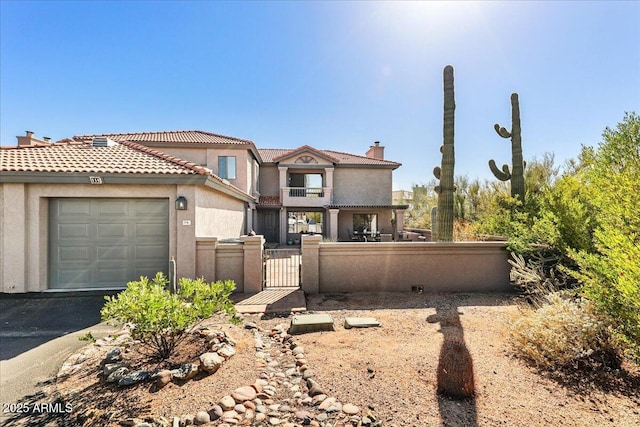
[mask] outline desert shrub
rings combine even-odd
[[[595,314],[593,307],[586,299],[563,298],[558,292],[547,295],[547,304],[535,309],[523,306],[521,315],[510,324],[510,343],[517,354],[538,366],[548,368],[560,368],[582,360],[597,358],[610,364],[617,363],[616,353],[612,349],[609,338],[609,325]]]
[[[640,117],[635,113],[628,113],[615,129],[606,128],[603,134],[603,140],[597,148],[587,147],[583,149],[582,158],[585,165],[584,175],[597,221],[597,227],[593,235],[594,250],[569,250],[570,254],[579,267],[573,274],[583,283],[583,294],[592,301],[597,310],[615,321],[615,336],[622,343],[626,344],[627,354],[640,363],[640,152]]]
[[[440,351],[439,360],[437,371],[437,389],[438,393],[457,399],[462,399],[472,397],[475,392],[475,384],[472,358],[463,340],[459,338],[449,339],[445,338]]]
[[[235,309],[229,297],[235,288],[234,281],[223,281],[208,283],[202,279],[180,279],[178,292],[174,294],[165,289],[169,281],[162,273],[158,273],[151,281],[146,277],[141,277],[139,281],[128,282],[126,290],[117,295],[105,297],[106,302],[101,311],[102,320],[112,320],[132,325],[131,335],[148,346],[148,355],[159,360],[167,359],[180,342],[185,338],[189,329],[199,322],[219,312],[224,312],[235,323]]]

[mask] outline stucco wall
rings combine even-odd
[[[214,174],[219,175],[218,164],[218,158],[221,156],[231,156],[236,157],[236,179],[227,179],[229,182],[243,191],[249,193],[251,192],[251,180],[250,178],[251,172],[248,167],[251,156],[250,152],[245,148],[240,148],[236,149],[230,148],[219,148],[215,149],[209,149],[207,152],[207,166],[212,170]]]
[[[360,168],[336,167],[334,173],[333,204],[357,204],[380,205],[390,205],[392,202],[392,170],[388,169],[374,169]]]
[[[242,202],[207,188],[190,185],[119,185],[61,184],[41,184],[1,183],[0,188],[0,244],[2,251],[0,270],[0,292],[37,292],[46,290],[48,286],[48,212],[49,198],[75,197],[79,198],[166,198],[169,203],[169,254],[177,259],[178,277],[196,277],[196,233],[223,238],[238,237],[244,233],[245,208]],[[177,211],[174,207],[174,201],[178,195],[186,196],[189,210]]]
[[[166,154],[185,160],[189,161],[196,164],[206,166],[207,164],[207,148],[192,148],[156,147],[152,148],[158,150]]]
[[[405,242],[383,243],[336,243],[313,241],[312,236],[303,238],[302,258],[303,266],[302,274],[303,288],[323,292],[402,291],[411,291],[413,286],[420,286],[427,292],[481,292],[506,291],[510,290],[508,255],[503,242],[467,242],[445,243]],[[317,253],[317,267],[314,266],[314,260],[305,255]]]
[[[264,196],[279,196],[280,192],[279,187],[279,172],[278,168],[274,165],[262,165],[260,168],[260,173],[259,177],[260,181],[259,185],[260,189],[260,194]]]
[[[236,284],[236,292],[244,292],[244,259],[243,244],[218,244],[216,249],[215,274],[215,280],[233,280]]]
[[[230,238],[237,238],[245,233],[245,226],[246,214],[245,203],[241,201],[217,192],[208,188],[204,188],[198,187],[195,193],[195,237],[217,237],[221,239]]]

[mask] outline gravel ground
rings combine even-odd
[[[511,295],[475,294],[438,295],[407,293],[380,293],[375,294],[326,294],[308,297],[308,312],[330,314],[335,322],[335,331],[295,335],[295,340],[305,348],[306,358],[315,378],[327,395],[356,405],[371,414],[385,426],[543,426],[554,425],[577,426],[640,426],[640,374],[636,368],[616,373],[601,373],[597,376],[556,376],[540,372],[512,356],[506,341],[508,320],[519,313]],[[257,364],[252,333],[240,326],[220,326],[237,341],[237,353],[214,374],[180,385],[171,384],[155,391],[147,384],[120,390],[100,383],[98,374],[105,349],[96,349],[95,356],[88,358],[82,371],[52,384],[49,390],[74,406],[74,424],[44,417],[15,420],[6,425],[78,425],[77,414],[93,407],[95,412],[85,420],[84,425],[116,425],[125,417],[150,415],[167,417],[191,413],[210,406],[237,387],[253,383],[260,375],[262,364]],[[473,360],[475,397],[457,402],[436,394],[436,376],[441,345],[448,338],[463,339]],[[382,326],[368,329],[344,329],[344,317],[376,317]],[[247,316],[246,321],[254,322],[265,331],[280,325],[289,325],[291,317],[269,317]],[[183,347],[181,357],[193,357],[200,350],[192,343],[193,348]],[[111,424],[99,417],[106,412],[114,413]]]

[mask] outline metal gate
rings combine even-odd
[[[263,289],[276,288],[295,288],[300,287],[301,267],[301,253],[300,249],[265,249],[263,260]]]

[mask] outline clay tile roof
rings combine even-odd
[[[51,172],[74,173],[118,173],[151,174],[208,175],[214,176],[209,169],[180,159],[175,158],[134,143],[123,142],[110,147],[92,147],[89,143],[75,142],[51,144],[47,146],[1,148],[0,153],[0,172]]]
[[[326,157],[331,159],[339,164],[346,165],[371,165],[388,166],[396,168],[402,165],[400,163],[387,160],[381,160],[353,154],[330,150],[319,150],[308,146],[304,146],[297,149],[257,149],[261,157],[265,163],[274,163],[283,158],[306,147],[310,148],[313,151],[320,153]]]
[[[280,207],[281,205],[279,196],[260,196],[259,201],[259,205],[262,206],[269,206]]]
[[[73,137],[74,140],[86,142],[90,141],[97,136],[103,136],[116,141],[127,141],[143,143],[168,143],[213,144],[235,144],[239,145],[248,144],[253,144],[253,141],[201,131],[195,130],[187,130],[185,131],[172,131],[150,132],[126,133],[101,134],[89,135],[77,135]]]
[[[308,145],[305,145],[300,147],[283,153],[273,157],[273,161],[278,161],[284,158],[298,154],[306,152],[311,152],[316,154],[321,157],[323,157],[334,162],[338,162],[340,160],[330,155],[327,151],[319,150]]]

